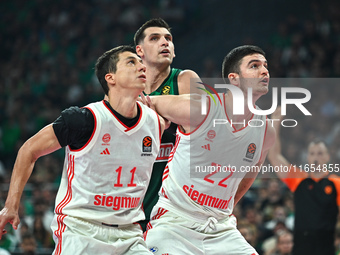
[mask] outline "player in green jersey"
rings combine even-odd
[[[137,54],[142,58],[143,63],[146,67],[146,84],[145,95],[174,95],[194,93],[203,93],[196,87],[204,87],[196,82],[189,83],[191,79],[199,79],[199,77],[193,70],[183,70],[171,68],[172,61],[175,56],[173,38],[168,24],[161,18],[149,20],[140,27],[135,34],[134,39]],[[158,192],[161,186],[163,171],[166,165],[170,153],[175,141],[175,131],[172,125],[162,136],[161,146],[159,154],[154,165],[150,183],[143,202],[146,219],[140,223],[145,232],[146,226],[150,219],[151,210],[158,200]]]

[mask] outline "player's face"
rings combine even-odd
[[[308,163],[311,164],[315,164],[314,166],[315,168],[320,167],[322,168],[324,164],[327,164],[330,158],[327,148],[324,143],[311,143],[308,148]]]
[[[174,46],[171,33],[165,28],[161,27],[150,27],[144,30],[145,37],[141,45],[137,46],[137,52],[142,58],[145,63],[156,64],[165,64],[170,65],[172,62],[175,55],[174,50]]]
[[[146,68],[139,56],[131,52],[127,51],[119,54],[119,60],[117,63],[117,67],[116,72],[114,75],[115,83],[122,87],[140,88],[145,89],[146,80],[146,76],[145,74]]]
[[[253,91],[253,95],[262,95],[268,93],[269,79],[269,74],[267,61],[265,57],[261,54],[253,54],[244,57],[241,61],[239,77],[240,77],[240,88],[245,92],[247,92],[248,88],[251,87]]]

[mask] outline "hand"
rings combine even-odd
[[[155,111],[156,111],[151,99],[148,94],[146,97],[143,93],[140,93],[140,97],[137,99],[145,105],[154,110]]]
[[[146,97],[143,93],[141,93],[139,99],[138,97],[138,101],[142,102],[142,103],[155,111],[156,111],[154,104],[153,104],[151,99],[148,94]],[[161,122],[163,122],[165,127],[164,130],[169,128],[171,123],[171,121],[170,121],[158,114],[160,118]]]
[[[6,207],[4,207],[0,212],[0,230],[2,229],[2,231],[0,231],[0,239],[1,241],[2,235],[7,233],[8,232],[4,229],[7,223],[10,223],[15,230],[17,230],[20,220],[18,216],[18,212],[14,210],[9,209]]]

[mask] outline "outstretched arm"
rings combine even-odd
[[[12,224],[13,228],[16,230],[20,222],[18,211],[21,197],[25,186],[33,170],[36,160],[40,157],[51,153],[61,148],[53,129],[52,124],[50,124],[42,129],[35,135],[25,142],[19,151],[14,166],[7,198],[5,203],[5,207],[0,211],[0,230],[2,230],[8,222]],[[0,239],[5,232],[0,231]]]
[[[273,125],[276,131],[276,139],[273,147],[269,150],[268,155],[268,160],[272,166],[280,167],[280,166],[284,167],[288,167],[291,165],[286,158],[282,155],[281,151],[281,147],[280,130],[281,126],[280,124],[283,118],[280,112],[281,112],[281,107],[278,107],[274,113],[272,115]],[[287,178],[288,172],[280,171],[278,171],[277,174],[280,179],[284,179]]]
[[[268,124],[267,128],[267,132],[265,138],[263,147],[261,157],[259,161],[256,165],[257,172],[251,172],[247,173],[240,183],[237,191],[234,198],[234,204],[235,206],[238,202],[250,188],[257,176],[265,160],[268,153],[268,152],[275,142],[276,137],[275,133],[275,129],[270,125]]]
[[[154,96],[150,97],[153,105],[158,113],[166,119],[181,126],[185,133],[189,133],[195,129],[204,119],[205,116],[201,114],[201,95],[192,95],[186,94],[177,96],[173,95],[159,96]]]

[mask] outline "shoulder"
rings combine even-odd
[[[178,83],[182,83],[187,81],[193,78],[198,79],[199,79],[199,77],[197,73],[191,70],[187,69],[185,70],[180,71],[179,75],[178,76]]]
[[[72,106],[68,108],[63,110],[62,113],[62,115],[68,116],[71,115],[82,115],[87,113],[88,111],[89,113],[89,109],[76,106]]]
[[[334,183],[338,190],[339,192],[340,190],[340,177],[334,174],[330,174],[328,178],[328,179]]]
[[[138,105],[140,106],[143,113],[143,115],[145,115],[157,122],[159,122],[160,118],[159,119],[160,115],[156,112],[156,110],[147,106],[142,103],[137,101]]]
[[[143,112],[144,113],[148,115],[154,116],[157,115],[157,112],[152,108],[146,105],[139,101],[137,101],[137,103],[140,107],[140,108]],[[153,100],[155,97],[157,98],[158,96],[151,96],[149,97]]]
[[[88,121],[93,122],[94,118],[94,117],[91,111],[87,108],[86,107],[82,108],[74,106],[71,107],[64,110],[63,110],[60,117],[71,127],[75,128],[79,128],[88,124]]]
[[[62,147],[68,145],[72,146],[77,149],[82,147],[88,140],[92,133],[94,129],[95,122],[94,117],[89,109],[85,108],[71,107],[64,110],[58,118],[54,121],[53,125],[54,133],[58,139],[59,143]]]
[[[334,185],[336,190],[337,196],[337,205],[340,206],[340,179],[338,175],[332,174],[328,177],[329,181],[333,182]]]
[[[198,93],[199,91],[200,90],[196,91],[197,89],[195,88],[200,87],[204,88],[204,86],[198,83],[201,82],[201,81],[197,73],[191,70],[187,69],[181,71],[178,76],[178,84],[179,94],[184,94],[193,93],[195,89],[195,93]]]
[[[180,79],[191,78],[199,78],[198,74],[192,70],[186,69],[184,70],[180,70],[180,72],[178,76],[178,80],[180,81]]]
[[[74,115],[81,116],[92,115],[91,111],[86,107],[84,107],[72,106],[62,111],[61,115],[65,117],[76,116]]]

